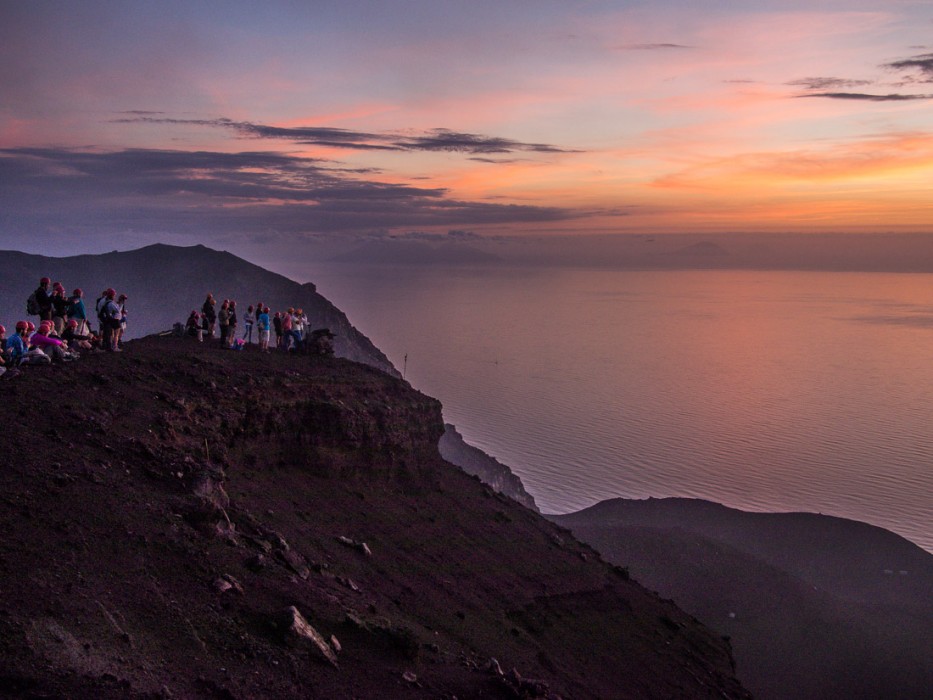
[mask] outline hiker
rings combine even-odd
[[[83,335],[88,335],[90,330],[88,326],[87,317],[87,311],[83,299],[83,290],[79,288],[75,288],[69,300],[69,309],[67,313],[68,321],[73,320],[77,321],[77,333]]]
[[[97,305],[98,309],[98,318],[100,322],[103,348],[109,352],[122,352],[117,343],[117,331],[120,325],[120,308],[115,301],[116,291],[112,288],[108,288],[103,294]]]
[[[236,304],[235,300],[231,300],[228,307],[229,316],[228,321],[227,347],[234,347],[236,336],[236,329],[238,322],[236,310]]]
[[[5,341],[6,361],[9,372],[18,368],[26,354],[28,349],[28,345],[26,339],[26,335],[28,331],[28,321],[18,321],[15,325],[15,334],[11,336]]]
[[[287,352],[289,350],[291,342],[293,338],[292,329],[293,331],[293,309],[289,308],[286,312],[282,314],[281,322],[283,338],[282,345],[282,349]]]
[[[258,311],[254,313],[254,306],[249,305],[244,316],[244,329],[245,327],[243,338],[247,343],[252,343],[252,335],[253,327]]]
[[[217,320],[219,325],[220,335],[220,347],[226,347],[227,343],[227,335],[229,328],[229,300],[224,300],[218,313],[217,314]]]
[[[260,306],[258,309],[257,319],[258,331],[258,335],[260,351],[265,352],[269,352],[270,325],[269,308]]]
[[[41,320],[51,320],[53,308],[49,288],[51,281],[48,277],[42,277],[39,282],[39,286],[33,293],[27,301],[27,312],[34,315],[38,315]]]
[[[203,328],[201,324],[201,318],[197,310],[192,310],[186,322],[186,330],[188,334],[197,338],[198,342],[203,342]]]
[[[216,320],[216,313],[215,309],[216,301],[211,293],[208,293],[207,297],[202,307],[201,312],[204,325],[204,330],[209,338],[213,337]]]
[[[59,282],[53,283],[53,290],[51,298],[52,308],[52,319],[56,332],[60,334],[63,331],[66,318],[70,305],[69,301],[65,296],[65,290],[63,285]]]
[[[50,357],[53,362],[60,362],[69,361],[75,359],[70,353],[66,353],[67,346],[63,344],[62,340],[51,335],[51,332],[54,328],[52,321],[43,321],[36,332],[32,334],[29,339],[30,347],[41,351]]]
[[[127,326],[127,312],[125,303],[128,298],[126,294],[121,293],[117,301],[117,305],[119,308],[119,314],[118,318],[119,324],[115,330],[116,336],[116,344],[118,348],[122,345],[122,339]]]
[[[66,327],[61,335],[61,339],[66,342],[69,348],[80,348],[84,350],[92,350],[92,336],[85,334],[79,334],[78,329],[79,325],[77,319],[71,319],[66,323]]]
[[[276,349],[280,349],[282,346],[282,340],[283,336],[282,323],[280,312],[275,312],[272,322],[276,338]]]
[[[6,348],[6,328],[0,323],[0,377],[4,376],[7,371]]]

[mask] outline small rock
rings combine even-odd
[[[407,682],[411,684],[417,684],[418,678],[416,674],[410,671],[406,671],[402,674],[402,678]]]
[[[332,635],[330,638],[330,644],[334,651],[339,654],[342,650],[342,646],[336,636]]]
[[[490,658],[487,668],[487,671],[495,675],[501,677],[505,675],[497,659],[493,658]]]
[[[368,557],[372,557],[372,552],[366,543],[354,540],[344,536],[338,536],[337,540],[345,545],[356,549]]]

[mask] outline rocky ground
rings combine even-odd
[[[226,351],[186,339],[152,337],[128,343],[124,354],[89,355],[72,364],[28,369],[15,380],[0,382],[3,416],[0,449],[0,687],[5,697],[183,698],[593,697],[749,697],[733,674],[728,644],[670,602],[659,599],[553,524],[442,460],[436,448],[443,428],[439,404],[385,373],[349,361]]]

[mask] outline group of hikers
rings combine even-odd
[[[260,352],[270,352],[270,342],[273,331],[275,335],[275,349],[295,352],[304,351],[314,354],[333,354],[333,334],[327,329],[311,330],[310,322],[303,309],[290,307],[285,311],[271,313],[270,307],[261,302],[248,306],[243,316],[243,332],[241,337],[237,337],[240,321],[235,300],[224,299],[217,309],[217,299],[209,292],[200,310],[193,309],[189,315],[184,329],[187,334],[203,343],[205,337],[212,339],[216,329],[219,329],[219,342],[222,348],[239,349],[253,342],[253,332],[255,326]]]
[[[100,351],[121,352],[121,342],[127,326],[126,294],[118,295],[112,287],[104,290],[95,302],[94,310],[99,324],[97,333],[92,330],[83,291],[78,287],[67,297],[64,284],[42,277],[38,287],[28,298],[26,304],[26,314],[38,316],[38,325],[30,320],[16,321],[13,334],[8,337],[5,326],[0,325],[0,375],[8,378],[18,375],[23,365],[73,361],[80,357],[79,351]]]
[[[38,287],[27,299],[26,314],[38,316],[38,325],[30,320],[16,321],[14,332],[8,338],[5,326],[0,325],[0,376],[8,378],[18,375],[23,365],[73,361],[80,357],[79,351],[104,352],[122,352],[122,341],[127,325],[126,294],[119,294],[112,288],[105,289],[95,302],[93,312],[98,321],[97,332],[92,329],[83,291],[78,287],[67,297],[64,284],[42,277]],[[202,341],[206,338],[214,338],[215,330],[219,328],[221,348],[240,349],[253,342],[253,331],[255,326],[260,351],[269,352],[271,334],[275,335],[275,349],[324,355],[334,355],[333,335],[328,329],[311,330],[309,319],[300,307],[273,313],[263,302],[248,307],[242,319],[243,337],[237,337],[240,324],[235,300],[225,299],[217,308],[217,300],[209,293],[200,311],[192,310],[185,325],[176,324],[177,329]]]

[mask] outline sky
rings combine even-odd
[[[315,242],[406,238],[457,242],[483,237],[710,232],[933,232],[933,3],[908,1],[662,0],[643,2],[584,0],[421,0],[249,2],[196,0],[148,2],[0,0],[0,248],[64,255],[132,248],[155,242],[208,245],[241,252],[263,247],[296,251]]]

